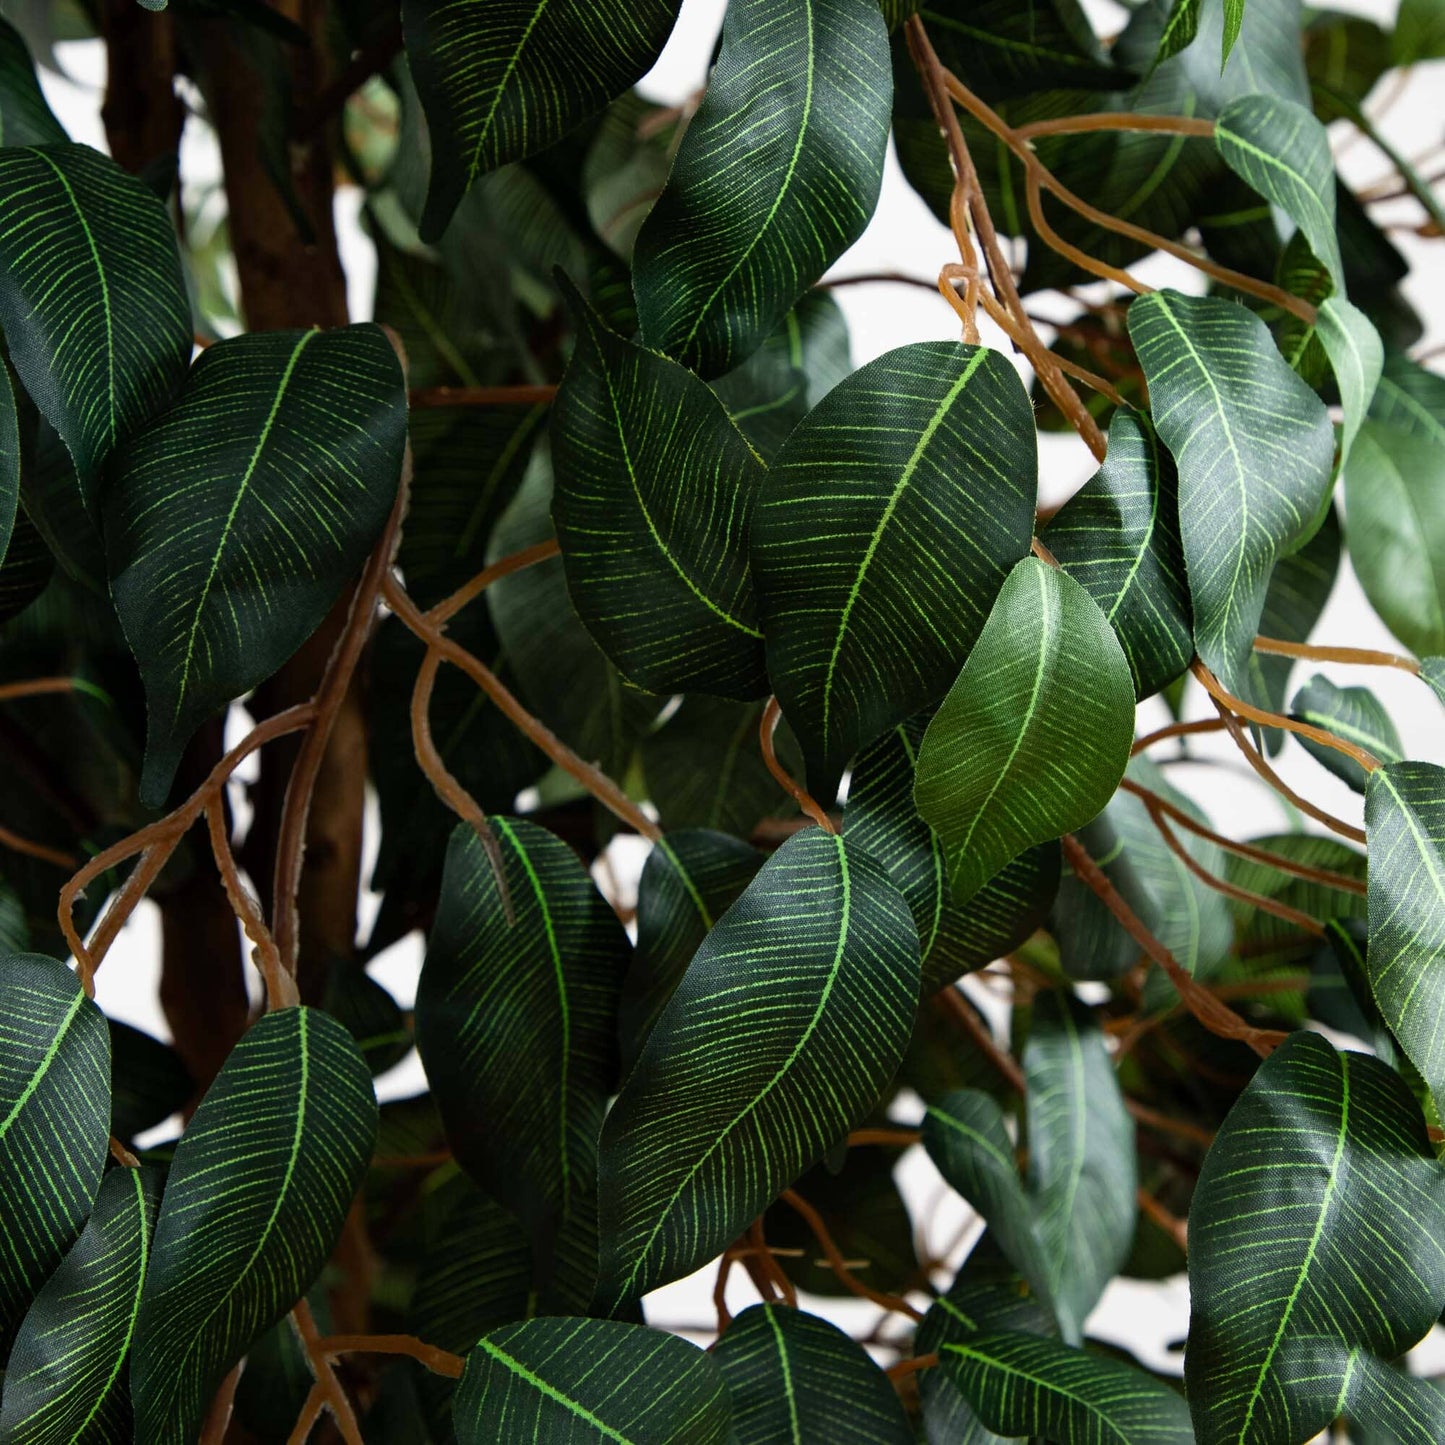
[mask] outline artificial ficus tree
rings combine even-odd
[[[676,25],[678,0],[403,0],[403,5],[97,0],[60,19],[36,4],[0,32],[0,1007],[0,1437],[7,1441],[625,1441],[648,1445],[1042,1441],[1063,1445],[1300,1445],[1324,1431],[1420,1445],[1445,1439],[1445,1391],[1404,1362],[1445,1309],[1445,771],[1408,753],[1367,669],[1414,674],[1423,706],[1445,705],[1445,382],[1412,353],[1423,332],[1377,202],[1401,200],[1421,237],[1445,226],[1427,180],[1380,135],[1363,102],[1387,72],[1445,54],[1445,9],[1405,0],[1395,29],[1287,0],[1141,0],[1103,37],[1075,0],[730,0],[704,91],[669,109],[635,91]],[[958,337],[907,344],[856,368],[828,271],[874,215],[890,136],[908,180],[953,232],[937,283]],[[1112,1280],[1187,1272],[1192,1299],[1181,1381],[1090,1339],[1090,1318]],[[143,898],[159,907],[165,1042],[101,1012],[96,973]],[[85,25],[108,49],[107,155],[70,139],[36,80],[64,26]],[[1216,732],[1308,825],[1254,838],[1175,784],[1173,762],[1223,766],[1199,735]],[[948,1260],[921,1259],[894,1165],[917,1146],[979,1223]],[[1401,653],[1310,639],[1345,555]],[[358,189],[377,264],[371,321],[351,321],[331,204],[341,182]],[[1040,511],[1038,427],[1073,429],[1098,467],[1062,507]],[[710,1269],[718,1318],[702,1340],[648,1325],[650,1292]],[[184,127],[210,127],[222,160],[226,226],[177,162]],[[1337,178],[1327,124],[1379,148],[1390,178],[1358,195]],[[404,1008],[367,966],[413,934],[425,943],[414,1008]],[[1281,748],[1355,798],[1356,823],[1278,776]],[[378,1104],[377,1080],[416,1049],[427,1089]],[[1130,268],[1162,251],[1194,284],[1151,289]],[[647,845],[635,891],[615,874],[626,837]],[[847,1334],[837,1298],[866,1301],[873,1327]],[[361,882],[381,901],[359,931]]]

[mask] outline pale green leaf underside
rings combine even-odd
[[[612,1320],[541,1318],[491,1331],[471,1351],[453,1406],[453,1422],[459,1445],[496,1445],[502,1441],[567,1441],[571,1445],[727,1445],[731,1438],[731,1412],[723,1377],[711,1356],[678,1336]]]
[[[131,1438],[131,1411],[125,1365],[136,1321],[162,1183],[159,1170],[113,1169],[102,1184],[92,1214],[82,1235],[40,1293],[24,1321],[7,1366],[0,1434],[11,1445],[123,1444]]]
[[[181,752],[196,728],[220,708],[273,673],[318,626],[379,535],[396,495],[405,441],[406,403],[401,369],[383,331],[370,324],[333,331],[251,333],[215,344],[200,357],[179,400],[126,445],[105,493],[104,522],[107,558],[115,607],[146,684],[149,729],[141,796],[155,806],[163,802]]]
[[[194,1436],[219,1381],[250,1345],[285,1314],[314,1282],[333,1250],[374,1147],[378,1109],[368,1070],[355,1042],[342,1025],[321,1011],[297,1007],[266,1014],[237,1044],[185,1130],[170,1167],[144,1286],[132,1354],[131,1383],[139,1445],[160,1445]]]
[[[813,828],[792,838],[773,855],[702,945],[653,1030],[603,1129],[601,1152],[600,1211],[603,1253],[598,1303],[610,1307],[689,1273],[724,1248],[777,1196],[866,1114],[897,1067],[910,1034],[919,989],[918,938],[906,903],[877,863],[839,838]],[[747,1028],[739,1028],[739,999],[747,994]]]
[[[96,504],[101,468],[119,444],[172,398],[184,379],[193,344],[191,318],[171,223],[164,206],[149,188],[100,153],[82,145],[48,144],[0,151],[0,189],[8,200],[0,231],[0,319],[11,360],[27,392],[70,449],[86,504]]]
[[[724,1378],[732,1404],[734,1439],[737,1445],[908,1445],[914,1438],[893,1385],[861,1345],[826,1320],[798,1309],[761,1303],[744,1311],[732,1322],[711,1353]]]
[[[919,811],[938,833],[949,861],[955,902],[964,902],[1021,850],[1081,826],[1104,808],[1123,774],[1133,736],[1134,692],[1127,660],[1104,615],[1078,582],[1035,558],[1025,558],[1010,575],[963,670],[929,726],[920,752],[915,793]]]
[[[406,49],[426,115],[432,143],[433,169],[421,228],[424,239],[434,242],[444,231],[464,193],[480,175],[548,147],[639,79],[661,52],[677,16],[678,0],[407,0],[401,9]]]
[[[580,1198],[593,1193],[598,1133],[618,1073],[617,1006],[630,952],[626,934],[572,850],[547,830],[522,820],[493,817],[515,922],[510,924],[487,853],[469,825],[457,825],[449,846],[439,905],[417,991],[416,1040],[459,1163],[487,1189],[514,1208],[533,1230],[553,1227]]]
[[[1308,1440],[1343,1412],[1348,1398],[1350,1359],[1356,1350],[1393,1360],[1427,1331],[1445,1303],[1445,1180],[1430,1151],[1420,1112],[1398,1074],[1370,1056],[1338,1052],[1315,1033],[1294,1033],[1263,1065],[1232,1110],[1206,1158],[1190,1212],[1189,1267],[1192,1307],[1186,1375],[1198,1445],[1240,1445],[1262,1440]]]
[[[752,529],[753,559],[773,690],[803,747],[813,795],[831,800],[851,755],[915,712],[938,701],[958,672],[1010,567],[1028,552],[1036,497],[1037,459],[1032,411],[1017,373],[1001,353],[975,346],[930,341],[896,349],[862,368],[835,387],[790,435],[762,488]]]
[[[763,646],[748,559],[749,528],[764,467],[709,388],[684,367],[613,334],[569,282],[565,288],[578,323],[577,345],[554,406],[550,430],[554,475],[553,514],[573,605],[595,639],[630,682],[657,693],[704,692],[745,701],[767,693]]]
[[[34,954],[0,955],[0,1348],[7,1348],[30,1302],[80,1232],[100,1184],[109,1130],[110,1052],[105,1020],[97,1007],[85,997],[75,976],[57,960]]]
[[[1260,318],[1231,302],[1213,297],[1192,298],[1167,289],[1141,297],[1129,310],[1129,329],[1148,383],[1155,425],[1179,466],[1180,529],[1193,604],[1195,643],[1201,657],[1233,692],[1247,686],[1246,670],[1274,563],[1304,540],[1321,510],[1332,471],[1334,443],[1326,409],[1304,381],[1285,364]]]
[[[720,53],[701,106],[684,134],[666,188],[641,229],[634,253],[634,280],[643,339],[708,377],[739,365],[773,332],[794,303],[863,230],[872,214],[881,182],[892,99],[892,81],[886,28],[874,0],[733,0],[725,14]]]

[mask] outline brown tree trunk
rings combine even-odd
[[[107,48],[107,87],[101,113],[112,157],[125,169],[136,174],[155,161],[176,157],[186,109],[174,90],[177,56],[174,24],[170,11],[150,12],[131,0],[102,0],[101,17]]]

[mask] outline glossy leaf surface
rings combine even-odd
[[[1134,695],[1127,659],[1103,614],[1077,581],[1031,557],[1012,571],[964,668],[928,728],[920,751],[915,792],[920,814],[937,830],[948,860],[955,902],[965,902],[1001,867],[1027,847],[1081,826],[1104,808],[1124,770],[1133,733]]]
[[[919,343],[885,354],[835,387],[792,433],[762,487],[752,531],[753,555],[771,683],[807,757],[810,791],[831,801],[844,768],[856,750],[944,694],[976,638],[1009,568],[1028,552],[1036,490],[1036,455],[1031,411],[1018,375],[999,352],[959,344]]]
[[[871,1107],[895,1070],[907,1044],[918,993],[918,941],[906,903],[875,861],[835,836],[808,829],[777,850],[700,949],[655,1026],[604,1127],[601,1150],[601,1221],[603,1245],[599,1302],[620,1303],[688,1273],[720,1250]],[[746,1032],[736,1029],[737,997],[748,989],[753,1020]]]

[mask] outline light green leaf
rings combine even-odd
[[[726,834],[700,828],[672,831],[657,842],[645,863],[638,886],[636,951],[621,994],[619,1014],[624,1077],[635,1062],[650,1031],[705,938],[762,867],[763,855],[747,843]]]
[[[1396,65],[1409,65],[1445,56],[1445,9],[1438,0],[1401,0],[1393,34],[1393,60]]]
[[[75,463],[82,497],[94,507],[102,468],[117,446],[170,401],[183,382],[192,349],[191,318],[171,223],[164,206],[149,188],[96,151],[81,145],[52,144],[0,151],[0,189],[10,200],[0,232],[0,319],[12,364],[29,395],[67,444]]]
[[[1370,417],[1402,430],[1420,433],[1445,446],[1445,378],[1412,360],[1402,352],[1391,350],[1385,357],[1382,376],[1370,406]]]
[[[110,1048],[103,1014],[84,994],[76,977],[59,961],[33,953],[0,956],[0,1351],[7,1350],[31,1300],[80,1233],[99,1187],[108,1146]]]
[[[1010,575],[963,670],[926,731],[919,757],[915,795],[920,813],[938,833],[949,861],[954,901],[965,902],[997,871],[1025,848],[1084,825],[1105,807],[1125,769],[1133,736],[1134,696],[1127,660],[1103,613],[1076,580],[1034,558],[1025,558]]]
[[[681,1337],[611,1320],[540,1318],[490,1332],[471,1353],[454,1403],[453,1420],[459,1445],[494,1445],[506,1439],[570,1442],[577,1445],[727,1445],[731,1437],[731,1415],[726,1386],[714,1359]]]
[[[1365,818],[1369,857],[1367,912],[1369,927],[1368,968],[1372,990],[1384,1019],[1439,1101],[1445,1102],[1445,770],[1431,763],[1406,761],[1387,764],[1371,773],[1366,791]]]
[[[1432,1155],[1418,1108],[1398,1074],[1375,1059],[1356,1053],[1339,1053],[1319,1035],[1299,1031],[1263,1063],[1227,1118],[1207,1156],[1190,1208],[1189,1269],[1192,1309],[1185,1371],[1198,1445],[1236,1445],[1239,1440],[1309,1440],[1342,1413],[1348,1400],[1351,1358],[1357,1349],[1391,1361],[1428,1331],[1445,1301],[1445,1177]]]
[[[332,331],[253,333],[217,343],[201,355],[180,399],[125,446],[103,501],[106,553],[116,610],[145,680],[149,722],[141,798],[156,807],[164,801],[182,750],[197,727],[225,704],[272,674],[318,626],[377,539],[395,500],[405,442],[406,400],[401,368],[381,328],[365,324]]]
[[[1066,1338],[1077,1338],[1083,1323],[1129,1255],[1135,1232],[1137,1173],[1135,1134],[1097,1018],[1070,995],[1043,993],[1035,1001],[1032,1027],[1021,1061],[1027,1081],[1028,1186],[1036,1229],[1049,1270],[1049,1296],[1055,1301]]]
[[[950,1380],[989,1428],[1009,1436],[1040,1436],[1060,1445],[1194,1445],[1184,1399],[1167,1385],[1135,1368],[1040,1337],[1007,1331],[984,1331],[963,1341],[943,1344],[940,1354]]]
[[[1036,445],[1032,411],[1018,374],[1002,354],[981,347],[935,342],[901,347],[868,364],[832,390],[790,436],[762,487],[752,529],[753,563],[767,644],[768,671],[783,710],[803,746],[813,796],[830,803],[843,770],[856,751],[943,695],[976,639],[1009,568],[1028,553],[1036,495]]]
[[[1326,730],[1365,749],[1384,763],[1397,762],[1404,758],[1403,746],[1388,714],[1371,691],[1362,687],[1339,687],[1323,675],[1317,673],[1295,697],[1291,706],[1291,716]],[[1362,767],[1350,757],[1305,737],[1300,737],[1300,742],[1315,759],[1359,793],[1366,792],[1366,775]]]
[[[1357,1350],[1350,1355],[1345,1366],[1346,1396],[1343,1409],[1349,1423],[1349,1438],[1357,1445],[1434,1445],[1445,1436],[1445,1393],[1438,1378],[1422,1378],[1409,1374],[1407,1365],[1388,1363]]]
[[[7,1365],[0,1433],[10,1445],[74,1445],[78,1442],[122,1442],[131,1438],[131,1407],[124,1369],[134,1329],[162,1184],[159,1170],[113,1169],[101,1185],[91,1217],[75,1245],[40,1292],[22,1324]]]
[[[169,1170],[140,1305],[132,1356],[131,1381],[138,1445],[161,1445],[194,1437],[215,1390],[230,1367],[310,1288],[330,1256],[373,1151],[378,1111],[369,1073],[356,1045],[341,1023],[318,1011],[297,1006],[266,1014],[237,1044],[182,1135]]]
[[[1068,574],[1080,583],[1102,610],[1118,636],[1133,675],[1136,698],[1147,698],[1185,671],[1193,655],[1192,619],[1178,520],[1178,480],[1172,457],[1160,444],[1146,416],[1120,408],[1110,422],[1107,457],[1093,477],[1061,508],[1045,530],[1046,544]]]
[[[1330,296],[1322,302],[1316,315],[1316,332],[1329,359],[1341,396],[1343,418],[1338,466],[1343,470],[1381,377],[1384,354],[1383,345],[1378,332],[1365,314],[1341,296]]]
[[[660,694],[698,691],[747,701],[767,693],[762,637],[748,562],[748,530],[765,468],[708,387],[680,365],[615,335],[568,281],[563,288],[578,323],[578,341],[554,406],[551,430],[554,483],[552,510],[573,605],[600,647],[633,684]]]
[[[1394,423],[1370,420],[1361,427],[1345,471],[1345,499],[1349,522],[1347,537],[1351,560],[1364,592],[1380,618],[1408,648],[1420,655],[1445,652],[1445,494],[1438,482],[1445,451],[1440,442],[1426,430],[1405,430]]]
[[[1129,309],[1129,329],[1148,382],[1155,426],[1178,462],[1181,534],[1193,604],[1195,642],[1201,656],[1232,692],[1241,692],[1273,565],[1305,540],[1321,512],[1332,473],[1334,437],[1323,403],[1281,358],[1261,319],[1239,306],[1216,297],[1193,298],[1165,289],[1139,298]]]
[[[484,173],[548,147],[624,91],[649,70],[665,44],[677,16],[678,0],[463,0],[459,3],[407,0],[401,11],[406,49],[426,115],[432,146],[432,175],[420,232],[431,243],[441,236],[466,190]]]
[[[1178,54],[1192,43],[1198,32],[1202,0],[1172,0],[1167,19],[1159,38],[1154,65],[1156,66]]]
[[[894,1387],[863,1347],[826,1320],[795,1308],[761,1303],[744,1311],[732,1322],[711,1352],[724,1378],[732,1404],[735,1445],[774,1445],[785,1440],[792,1445],[910,1445],[914,1438]]]
[[[861,233],[873,212],[881,182],[893,94],[887,33],[875,0],[733,0],[725,13],[720,52],[701,106],[683,136],[665,189],[640,231],[633,256],[634,278],[643,340],[710,378],[741,364],[779,324],[798,298]]]
[[[1420,659],[1420,677],[1429,686],[1441,703],[1445,705],[1445,657],[1431,656]]]
[[[921,1132],[928,1154],[947,1182],[976,1210],[990,1228],[992,1239],[1053,1319],[1059,1312],[1053,1292],[1051,1263],[1036,1225],[1033,1204],[1019,1176],[1014,1149],[998,1102],[977,1090],[965,1089],[947,1095],[927,1107]],[[1078,1322],[1070,1322],[1070,1334],[1077,1339]]]
[[[1227,62],[1234,45],[1238,38],[1243,24],[1247,0],[1223,0],[1224,12],[1224,28],[1221,61],[1221,70]]]
[[[614,1306],[689,1273],[724,1248],[784,1189],[866,1115],[895,1071],[907,1044],[918,997],[919,944],[907,904],[876,862],[838,837],[811,828],[782,845],[708,937],[660,1017],[604,1126],[601,1150],[601,1305]],[[737,1028],[738,997],[747,991],[749,1027]]]
[[[911,906],[924,960],[921,996],[927,998],[957,978],[1012,951],[1042,925],[1059,883],[1059,855],[1052,843],[1026,850],[992,877],[961,907],[953,902],[943,849],[936,834],[919,816],[913,797],[914,771],[926,724],[915,716],[862,752],[852,774],[844,817],[844,834],[884,866]]]
[[[1317,259],[1327,268],[1343,295],[1343,265],[1336,228],[1335,170],[1325,128],[1303,104],[1268,94],[1252,94],[1231,101],[1216,120],[1215,142],[1228,165],[1258,193],[1287,214],[1299,227]],[[1226,29],[1226,52],[1233,38]]]
[[[418,1047],[458,1161],[483,1187],[514,1209],[541,1243],[594,1194],[597,1142],[607,1099],[616,1086],[618,1071],[617,1006],[631,951],[623,928],[572,850],[547,830],[522,820],[492,818],[515,921],[510,923],[487,852],[469,825],[458,825],[452,834],[438,908],[418,986],[415,1016]]]
[[[21,35],[8,21],[0,19],[0,145],[6,148],[67,143],[69,137],[50,109],[41,89],[32,58]]]

